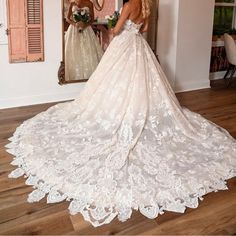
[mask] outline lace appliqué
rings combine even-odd
[[[111,222],[116,216],[121,221],[125,221],[131,217],[133,210],[139,210],[142,214],[151,219],[155,218],[167,211],[184,212],[187,207],[196,208],[203,195],[209,192],[227,189],[226,180],[236,175],[236,142],[226,130],[207,120],[199,114],[192,112],[186,108],[181,107],[151,49],[141,35],[137,36],[137,27],[128,21],[126,27],[122,33],[114,38],[94,73],[86,84],[85,88],[75,101],[56,105],[25,122],[17,129],[7,146],[8,152],[15,156],[11,164],[19,167],[8,176],[15,179],[23,175],[26,179],[26,184],[34,187],[28,198],[28,202],[36,202],[47,196],[47,203],[70,201],[69,210],[71,214],[81,213],[85,219],[96,227]]]

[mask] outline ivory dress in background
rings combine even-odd
[[[78,28],[72,25],[70,25],[65,35],[65,81],[72,80],[80,80],[89,79],[89,78],[96,68],[103,54],[103,51],[95,34],[91,26],[86,27],[82,32],[79,32]],[[72,12],[73,12],[79,9],[75,4],[72,8]],[[82,9],[89,12],[89,7],[83,7]]]
[[[181,107],[167,79],[148,44],[139,31],[141,26],[127,20],[121,33],[113,39],[103,56],[97,68],[88,81],[80,95],[74,101],[58,104],[28,120],[19,126],[7,146],[9,152],[15,156],[12,164],[18,166],[9,176],[15,178],[26,175],[26,185],[32,185],[35,189],[29,194],[28,201],[33,203],[47,196],[47,203],[60,202],[64,200],[70,201],[69,210],[71,214],[81,213],[85,219],[95,226],[108,224],[117,216],[120,221],[124,221],[130,218],[133,210],[138,210],[147,217],[152,219],[166,211],[184,212],[186,207],[197,208],[201,197],[209,192],[227,189],[226,180],[236,176],[236,140],[223,128],[184,107]]]

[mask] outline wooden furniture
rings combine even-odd
[[[233,77],[236,71],[236,45],[234,41],[233,37],[226,33],[224,35],[224,41],[226,53],[227,59],[229,63],[229,65],[226,73],[224,77],[227,88],[228,87],[230,86],[233,80]],[[230,73],[230,77],[228,79],[227,77]]]

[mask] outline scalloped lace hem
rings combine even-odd
[[[187,207],[192,208],[197,208],[199,204],[199,200],[203,200],[203,196],[211,192],[216,192],[219,190],[226,190],[228,189],[226,181],[236,176],[236,169],[228,169],[223,173],[221,173],[221,177],[211,179],[211,182],[207,181],[207,184],[201,185],[198,186],[197,192],[187,195],[185,199],[176,198],[175,201],[171,201],[167,194],[165,203],[159,203],[153,199],[147,204],[143,200],[143,203],[133,201],[132,194],[132,190],[128,190],[131,197],[130,199],[117,199],[115,204],[111,202],[106,206],[102,201],[102,197],[100,204],[94,205],[90,197],[86,200],[86,194],[80,198],[76,198],[64,192],[62,192],[54,186],[48,184],[43,180],[31,174],[28,170],[24,169],[24,158],[21,157],[24,155],[19,153],[11,164],[19,167],[13,171],[7,176],[10,178],[17,178],[23,176],[28,179],[25,181],[26,185],[31,185],[35,190],[30,193],[27,200],[30,203],[39,201],[45,197],[47,197],[47,203],[57,203],[65,200],[71,202],[68,208],[71,215],[82,213],[84,220],[89,222],[95,227],[102,226],[100,225],[108,224],[117,216],[119,221],[123,222],[129,219],[132,214],[132,210],[140,211],[141,214],[150,219],[155,219],[160,215],[164,214],[164,211],[170,211],[180,213],[184,213]],[[7,151],[11,154],[15,155],[15,149],[8,149]],[[127,191],[127,188],[120,188],[116,190],[119,192]],[[101,191],[101,195],[105,194]],[[213,169],[208,171],[214,171]]]

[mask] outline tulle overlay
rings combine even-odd
[[[72,25],[70,25],[65,35],[65,72],[66,80],[79,80],[88,79],[96,68],[103,54],[103,51],[95,34],[91,26],[86,27],[81,33],[78,28]],[[85,9],[86,11],[86,6]]]
[[[138,210],[147,217],[152,219],[166,211],[184,212],[187,207],[196,208],[202,196],[209,192],[227,189],[226,180],[236,175],[236,141],[226,130],[201,116],[180,105],[161,68],[147,43],[139,32],[140,26],[128,20],[121,34],[113,39],[96,70],[92,75],[79,97],[73,101],[56,105],[28,120],[19,126],[7,146],[9,153],[13,154],[15,158],[12,164],[19,167],[8,176],[15,178],[22,176],[28,177],[25,184],[34,186],[35,190],[29,194],[28,201],[35,202],[47,196],[48,203],[59,202],[65,200],[70,201],[69,209],[71,214],[81,213],[86,220],[97,226],[109,223],[117,216],[120,221],[124,221],[131,217],[132,210]]]

